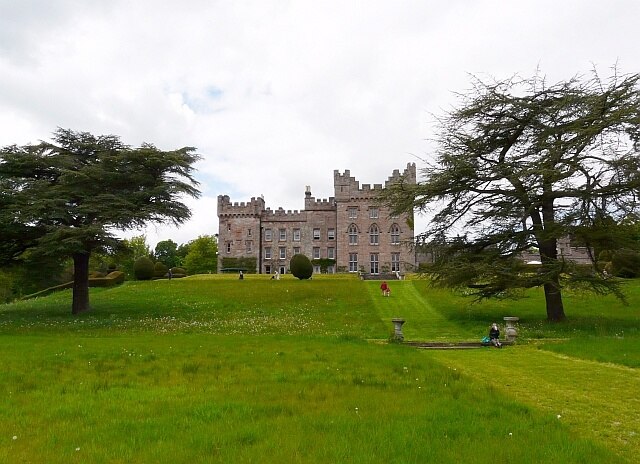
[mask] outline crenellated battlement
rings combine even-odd
[[[328,199],[314,199],[316,198],[308,195],[305,199],[305,211],[332,211],[336,209],[336,205],[335,198],[331,197]]]
[[[406,168],[402,173],[396,168],[392,174],[384,184],[363,184],[360,186],[359,182],[350,175],[350,170],[345,170],[343,175],[338,170],[334,170],[334,181],[335,199],[344,201],[349,199],[356,198],[364,199],[367,198],[374,198],[385,188],[394,183],[401,182],[416,183],[416,167],[415,163],[408,163]]]
[[[363,269],[374,274],[385,273],[385,269],[398,272],[413,269],[416,261],[415,249],[400,245],[413,243],[414,238],[411,213],[390,217],[387,210],[378,203],[381,194],[390,184],[403,182],[416,183],[416,164],[409,163],[404,170],[395,169],[384,183],[362,184],[348,171],[334,171],[334,195],[327,198],[317,198],[312,195],[311,186],[306,186],[304,197],[304,208],[297,210],[285,210],[282,206],[274,209],[267,208],[263,197],[255,197],[246,202],[232,202],[228,195],[218,195],[219,242],[218,267],[223,268],[226,259],[255,258],[257,272],[270,274],[290,272],[289,263],[291,257],[298,253],[324,261],[333,261],[335,264],[315,272],[357,272]],[[368,236],[353,244],[351,234],[347,233],[355,223],[358,230],[368,231],[374,222],[380,232],[375,244]]]
[[[305,221],[307,216],[304,211],[294,210],[284,210],[282,207],[275,210],[268,208],[262,213],[262,220],[266,222],[272,221],[275,222],[288,222]]]
[[[217,213],[219,217],[227,217],[231,216],[236,217],[259,217],[265,209],[265,200],[261,197],[256,198],[252,197],[250,202],[231,202],[229,195],[219,195],[218,198]]]
[[[394,183],[403,182],[413,184],[415,184],[417,179],[416,174],[416,163],[408,163],[406,168],[401,175],[400,170],[395,169],[392,174],[385,183],[385,188]]]

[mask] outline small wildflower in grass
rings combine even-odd
[[[12,438],[13,440],[17,440],[18,437],[14,435]]]

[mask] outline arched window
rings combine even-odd
[[[357,227],[355,224],[351,224],[348,229],[349,240],[349,244],[352,245],[357,245],[358,239],[358,232]]]
[[[391,243],[394,244],[399,244],[400,242],[400,229],[398,225],[394,223],[391,227],[390,231],[391,233]]]
[[[377,225],[373,224],[372,226],[371,224],[369,231],[370,241],[370,245],[378,245],[379,243],[379,229]]]

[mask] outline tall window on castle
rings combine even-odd
[[[358,234],[357,227],[354,223],[349,226],[348,232],[349,238],[349,244],[352,245],[357,245],[358,238]]]
[[[335,259],[335,248],[333,247],[328,247],[327,250],[327,258],[330,259]]]
[[[391,227],[391,243],[394,244],[399,244],[400,242],[400,229],[398,225],[394,223]]]
[[[230,241],[226,243],[226,253],[231,253],[231,245],[232,241],[231,243]]]
[[[370,244],[373,245],[378,245],[379,243],[379,230],[377,224],[372,224],[369,230],[370,240]]]
[[[327,236],[328,240],[335,240],[335,228],[329,228],[327,231]]]
[[[395,253],[391,253],[391,270],[392,272],[396,272],[400,270],[400,253],[394,252]]]
[[[300,241],[301,239],[301,230],[298,228],[294,228],[293,231],[293,240],[296,241]]]
[[[379,209],[375,207],[371,207],[369,210],[369,217],[372,219],[377,219],[379,214]]]
[[[293,248],[293,252],[294,256],[296,254],[300,254],[301,252],[301,248],[299,247],[295,247]]]
[[[248,229],[247,230],[247,236],[250,237],[252,236],[252,229],[250,228]]]
[[[267,241],[271,241],[272,239],[272,230],[269,228],[268,228],[264,230],[264,240]]]
[[[230,231],[231,231],[231,223],[228,223],[227,226],[227,230]]]
[[[282,241],[286,241],[286,229],[279,229],[279,240]]]
[[[279,258],[282,259],[286,259],[286,248],[284,247],[279,247]]]
[[[349,272],[357,272],[358,270],[358,258],[357,253],[350,253],[349,256]]]
[[[370,254],[370,273],[373,274],[378,274],[379,272],[379,257],[378,253],[374,253]]]
[[[265,247],[264,250],[264,259],[271,259],[271,247]]]
[[[320,259],[320,247],[314,247],[313,250],[313,259]]]
[[[355,207],[349,207],[348,210],[348,218],[355,219],[353,218],[357,218],[357,208]]]
[[[319,240],[320,238],[320,228],[314,228],[313,231],[313,240]]]
[[[245,244],[246,252],[252,252],[252,248],[253,242],[254,241],[248,240],[244,242],[246,243]]]

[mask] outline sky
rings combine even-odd
[[[50,139],[57,127],[101,135],[114,134],[133,147],[148,142],[165,151],[191,145],[203,158],[195,165],[202,197],[183,200],[192,209],[192,218],[178,228],[163,224],[117,233],[122,237],[144,234],[152,249],[158,241],[170,239],[179,244],[218,232],[217,195],[225,194],[239,202],[263,195],[268,207],[303,210],[306,185],[317,199],[333,196],[333,170],[349,171],[361,183],[383,183],[393,171],[415,161],[418,171],[433,155],[434,120],[459,103],[459,94],[471,89],[471,77],[505,79],[515,75],[531,77],[539,70],[550,84],[596,71],[606,77],[616,65],[620,73],[640,73],[640,54],[637,44],[640,2],[636,0],[449,0],[341,1],[231,0],[135,0],[0,0],[0,146],[28,144]],[[417,218],[416,234],[426,227],[427,218]]]

